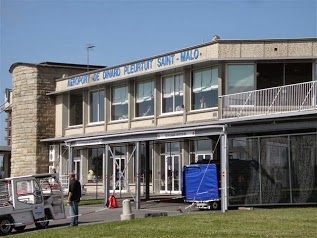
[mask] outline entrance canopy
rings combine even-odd
[[[226,125],[206,123],[194,123],[186,126],[186,124],[151,128],[136,130],[128,130],[117,132],[111,132],[95,134],[83,135],[68,137],[52,138],[41,140],[41,142],[65,142],[66,145],[73,147],[88,146],[105,144],[126,143],[139,141],[140,142],[145,141],[171,139],[175,139],[189,137],[198,137],[216,135],[223,135],[226,130]]]

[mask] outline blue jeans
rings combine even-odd
[[[80,203],[73,201],[72,200],[69,204],[69,214],[71,217],[71,221],[70,225],[74,226],[78,225],[78,204]]]

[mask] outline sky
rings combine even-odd
[[[214,35],[218,35],[222,39],[251,39],[302,38],[317,37],[317,0],[0,0],[0,107],[4,102],[4,88],[12,88],[11,75],[8,70],[12,64],[18,62],[36,63],[48,61],[53,62],[81,64],[87,64],[87,43],[95,46],[89,53],[89,64],[97,65],[112,66],[180,49],[210,41]],[[0,145],[5,145],[5,113],[0,113]]]

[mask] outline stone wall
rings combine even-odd
[[[78,69],[63,67],[58,67],[24,64],[19,64],[12,69],[12,90],[13,96],[12,101],[12,147],[11,170],[11,176],[17,176],[49,172],[48,170],[49,162],[48,158],[49,152],[49,145],[40,141],[41,139],[55,137],[55,97],[45,95],[49,92],[55,90],[55,80],[62,77],[63,74],[73,75],[83,72],[86,69]]]

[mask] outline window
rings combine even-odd
[[[310,63],[257,63],[257,89],[262,89],[287,85],[301,83],[311,81],[313,76],[312,68],[312,64]]]
[[[101,179],[102,179],[103,166],[102,165],[103,154],[104,150],[101,148],[91,148],[93,149],[88,149],[88,173],[87,178],[89,182],[97,182]]]
[[[105,92],[103,91],[93,91],[95,92],[90,92],[89,99],[90,118],[89,121],[92,122],[97,122],[104,121],[104,104]]]
[[[136,82],[136,91],[135,110],[135,116],[138,117],[149,116],[154,115],[154,80],[145,80],[147,81],[142,81]]]
[[[286,63],[285,66],[285,85],[295,84],[305,82],[311,81],[313,73],[312,72],[312,64],[310,63]]]
[[[69,126],[79,125],[83,124],[83,93],[81,92],[74,92],[70,94],[69,95]]]
[[[122,86],[114,87],[112,88],[111,109],[111,120],[117,120],[128,119],[128,86],[124,85],[126,86]]]
[[[254,65],[252,64],[231,64],[227,65],[227,94],[239,93],[242,92],[251,91],[255,89],[254,70]]]
[[[204,108],[217,107],[218,103],[218,67],[213,67],[211,68],[210,68],[198,70],[193,71],[192,78],[192,110],[195,110]]]
[[[179,74],[180,75],[176,75],[165,77],[163,79],[163,93],[162,98],[162,113],[165,113],[178,111],[182,111],[184,107],[183,104],[183,75]]]
[[[204,140],[190,141],[190,163],[209,163],[211,159],[212,160],[214,159],[213,150],[214,152],[213,145],[213,141],[210,139],[206,140]]]

